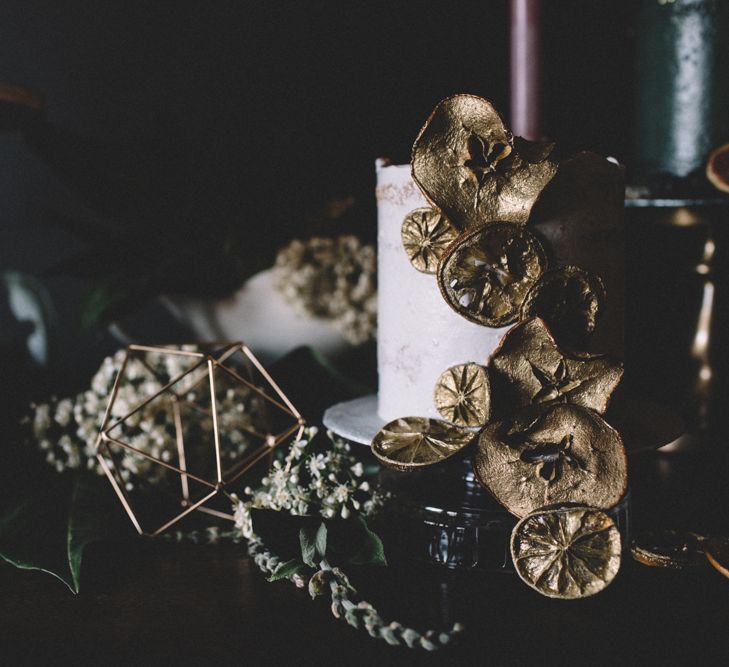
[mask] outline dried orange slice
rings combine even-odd
[[[43,99],[31,90],[19,85],[4,81],[0,81],[0,131],[14,130],[21,126],[24,121],[44,111],[45,105]]]
[[[499,412],[501,417],[509,415],[526,406],[551,403],[571,403],[589,408],[602,414],[606,411],[612,394],[622,379],[623,369],[622,364],[605,356],[574,358],[567,355],[559,348],[546,324],[539,318],[532,318],[516,325],[508,331],[489,361],[494,388],[494,395],[499,397]]]
[[[599,317],[605,306],[606,296],[604,285],[598,276],[575,266],[566,266],[545,273],[530,290],[522,304],[521,319],[538,316],[546,322],[554,336],[561,344],[577,348],[581,348],[596,328]]]
[[[539,507],[570,502],[583,504],[602,509],[610,509],[621,499],[627,487],[627,464],[625,450],[619,434],[593,411],[572,404],[557,404],[545,407],[537,416],[523,423],[501,422],[486,427],[479,438],[473,466],[478,480],[506,509],[517,516],[522,517]]]
[[[462,316],[474,322],[491,327],[505,326],[516,321],[526,294],[546,269],[547,263],[546,254],[539,240],[522,226],[506,222],[494,222],[482,226],[463,235],[446,253],[441,260],[438,270],[438,283],[442,294],[449,305]]]
[[[706,167],[706,175],[709,181],[719,190],[723,192],[729,193],[729,143],[721,146],[714,150],[709,156]]]
[[[429,200],[461,231],[489,221],[502,220],[525,224],[533,206],[542,191],[556,173],[558,165],[547,157],[552,148],[549,144],[533,149],[525,140],[520,153],[516,151],[512,136],[498,113],[489,101],[473,95],[456,95],[440,102],[427,120],[414,143],[412,154],[412,173],[415,181]]]
[[[723,536],[710,536],[703,544],[704,551],[707,558],[711,565],[724,576],[729,578],[729,537]]]
[[[31,90],[19,85],[4,81],[0,81],[0,104],[27,108],[41,111],[44,107],[44,103],[42,98]]]
[[[436,409],[445,420],[460,426],[471,427],[483,426],[488,422],[490,414],[490,389],[487,369],[477,363],[469,363],[454,366],[448,369],[439,377],[434,390],[434,401]]]
[[[440,421],[421,417],[403,417],[389,422],[376,434],[372,442],[372,453],[386,466],[402,471],[411,471],[427,466],[439,463],[456,454],[473,441],[477,435],[468,429]]]
[[[647,566],[675,569],[681,569],[687,566],[699,564],[703,559],[702,537],[692,532],[671,530],[645,532],[636,536],[631,542],[630,548],[633,559]]]
[[[566,507],[546,510],[538,510],[524,518],[513,529],[511,540],[511,552],[516,572],[525,583],[543,595],[554,598],[571,599],[584,598],[602,591],[612,582],[619,570],[621,561],[621,540],[619,532],[611,518],[601,511],[587,507]]]
[[[413,266],[419,271],[432,274],[436,272],[438,263],[447,248],[457,237],[457,232],[441,213],[429,207],[423,207],[411,211],[404,219],[401,230],[402,244]]]

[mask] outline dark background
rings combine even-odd
[[[509,118],[509,0],[454,1],[372,0],[365,2],[290,0],[203,2],[159,0],[1,0],[0,5],[0,79],[16,81],[46,94],[49,119],[58,127],[122,145],[151,139],[160,119],[176,119],[185,138],[183,149],[194,163],[211,215],[237,219],[251,238],[275,232],[294,237],[304,212],[336,194],[356,192],[373,202],[374,158],[387,155],[404,162],[420,126],[439,99],[460,91],[487,96]],[[322,661],[422,664],[421,654],[392,652],[330,620],[326,606],[310,604],[305,592],[267,583],[239,551],[177,549],[172,559],[165,544],[104,547],[90,554],[84,566],[86,596],[74,597],[42,575],[3,568],[5,652],[26,656],[24,662],[116,656],[118,661],[203,657],[225,664],[242,656],[261,662],[288,659],[293,650]],[[626,561],[624,574],[603,596],[559,609],[509,581],[474,587],[470,644],[444,659],[452,664],[477,655],[496,664],[529,664],[536,654],[546,664],[722,663],[726,655],[726,583],[714,571],[679,573],[648,570]],[[634,2],[626,0],[544,0],[543,5],[543,116],[545,133],[569,148],[592,149],[632,165]],[[49,211],[79,212],[79,204],[20,137],[0,134],[0,270],[13,269],[40,276],[51,291],[58,315],[58,336],[51,384],[27,382],[26,391],[70,393],[83,387],[103,356],[120,346],[103,328],[83,332],[78,325],[81,298],[90,285],[82,280],[45,275],[51,266],[78,251],[84,243],[48,221]],[[636,525],[726,531],[726,455],[717,462],[684,461],[658,455],[631,463]],[[677,357],[664,350],[678,338],[674,323],[696,321],[682,314],[689,299],[656,280],[661,297],[628,313],[650,320],[659,313],[672,329],[647,339],[666,375]],[[391,600],[422,616],[443,613],[433,600],[448,601],[448,587],[377,576],[381,589],[362,586],[377,604]],[[704,239],[675,237],[673,247],[645,230],[640,244],[647,254],[683,258],[690,247],[699,259]],[[146,309],[136,317],[145,326],[166,330],[158,312]],[[0,390],[17,393],[8,383],[4,357],[0,359]],[[728,359],[724,334],[717,358]],[[716,329],[726,333],[727,309]],[[17,408],[25,409],[27,396],[19,397]],[[634,286],[643,279],[639,265]]]
[[[46,94],[49,120],[59,127],[122,145],[154,136],[154,124],[174,118],[184,138],[182,149],[194,165],[210,215],[237,219],[252,239],[271,232],[273,219],[279,234],[295,236],[301,213],[333,195],[358,191],[372,199],[375,157],[387,155],[404,162],[419,128],[437,101],[454,92],[472,92],[489,98],[508,116],[509,25],[507,0],[406,2],[243,1],[206,3],[192,2],[6,0],[0,4],[0,78],[18,82]],[[626,0],[564,0],[543,3],[543,113],[545,133],[566,145],[611,154],[630,164],[632,10]],[[39,275],[80,248],[80,240],[47,223],[48,211],[76,211],[77,203],[19,137],[0,135],[0,266]],[[108,349],[99,342],[102,333],[82,333],[77,326],[80,298],[88,284],[56,275],[46,279],[59,313],[57,356],[63,373],[80,368],[88,376]]]

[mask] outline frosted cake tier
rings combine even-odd
[[[441,296],[435,276],[419,272],[411,265],[402,245],[401,226],[407,212],[428,204],[411,178],[409,165],[391,165],[382,159],[376,162],[378,221],[378,358],[379,388],[378,415],[385,420],[406,416],[439,417],[433,405],[433,387],[440,374],[452,365],[469,362],[485,364],[508,328],[491,329],[468,321],[452,310]],[[559,172],[534,209],[529,228],[544,240],[552,267],[577,265],[600,276],[607,288],[607,305],[587,351],[608,353],[622,359],[623,349],[624,282],[623,213],[623,169],[606,159],[587,153],[580,153],[561,163]]]
[[[419,272],[411,264],[402,246],[401,227],[404,217],[413,209],[428,205],[411,178],[409,165],[390,165],[382,160],[377,160],[378,260],[378,362],[379,384],[378,413],[382,419],[389,420],[404,416],[419,416],[440,417],[433,405],[433,389],[438,376],[450,366],[471,361],[485,364],[507,329],[490,329],[465,320],[450,308],[440,294],[435,276]]]

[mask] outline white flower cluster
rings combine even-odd
[[[101,423],[117,373],[123,362],[125,351],[121,350],[111,357],[107,357],[92,379],[90,388],[73,398],[53,399],[49,403],[31,406],[33,414],[26,419],[31,440],[44,452],[46,461],[60,472],[69,469],[87,469],[103,475],[103,470],[97,460],[95,446]],[[242,385],[232,386],[221,384],[215,388],[219,430],[224,443],[220,453],[227,462],[233,462],[252,445],[252,440],[247,431],[252,428],[260,429],[265,422],[265,405],[263,399]],[[172,354],[150,353],[144,358],[130,357],[112,409],[111,419],[124,417],[146,399],[157,393],[170,381],[190,369],[190,357]],[[160,460],[178,465],[176,434],[170,394],[164,393],[126,421],[119,435],[125,443]],[[188,470],[199,470],[203,460],[208,466],[210,458],[207,446],[189,447],[189,443],[212,443],[212,421],[206,414],[205,403],[209,412],[209,392],[207,383],[194,384],[201,378],[193,373],[175,387],[176,394],[184,393],[184,400],[179,402],[183,432],[185,438]],[[127,490],[132,490],[142,482],[153,485],[169,478],[169,471],[138,453],[123,449],[117,461],[118,468]],[[183,346],[183,350],[194,351],[195,346]]]
[[[327,431],[332,447],[324,452],[305,451],[318,430],[313,427],[306,430],[301,439],[294,441],[283,461],[275,461],[267,476],[261,480],[261,486],[254,490],[249,487],[244,490],[250,500],[244,501],[237,499],[234,505],[235,526],[247,540],[253,536],[253,530],[250,510],[254,508],[288,512],[293,515],[316,515],[330,519],[337,517],[347,518],[355,511],[366,516],[372,514],[381,506],[384,499],[381,493],[372,489],[367,481],[362,479],[364,471],[362,463],[354,457],[349,444]]]
[[[306,241],[295,240],[279,251],[273,270],[274,285],[289,302],[301,313],[331,319],[335,325],[351,343],[358,344],[374,339],[376,334],[377,287],[376,282],[376,254],[374,246],[362,244],[356,236],[343,235],[333,238],[314,237]]]

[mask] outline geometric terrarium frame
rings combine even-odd
[[[196,510],[228,520],[234,517],[215,506],[225,499],[231,500],[230,487],[258,462],[291,436],[301,437],[305,426],[302,416],[245,344],[237,342],[220,346],[208,345],[176,347],[129,345],[114,382],[96,443],[97,458],[136,530],[143,535],[158,536]],[[153,512],[140,512],[140,497]]]

